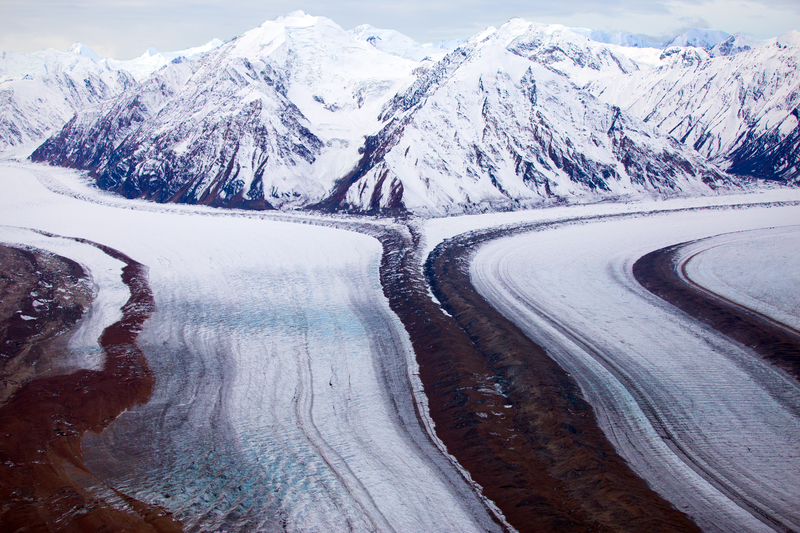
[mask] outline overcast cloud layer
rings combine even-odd
[[[417,0],[387,1],[349,0],[337,2],[314,0],[233,0],[224,4],[209,0],[83,0],[79,2],[51,0],[0,0],[0,50],[30,52],[49,47],[64,51],[76,40],[88,44],[103,56],[128,59],[141,55],[149,45],[163,51],[173,51],[203,44],[215,37],[226,40],[285,14],[300,9],[310,14],[329,17],[346,30],[365,23],[381,28],[397,30],[421,42],[470,36],[491,25],[499,26],[516,16],[532,21],[577,26],[613,32],[624,31],[663,41],[689,28],[715,28],[731,33],[742,32],[761,39],[777,36],[800,27],[800,3],[796,0],[703,0],[692,2],[673,0],[511,0],[496,2],[485,0]]]

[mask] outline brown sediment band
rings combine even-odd
[[[49,253],[19,248],[0,246],[0,405],[4,404],[13,393],[23,384],[63,365],[62,361],[52,360],[47,356],[63,350],[67,340],[66,333],[76,324],[90,304],[92,298],[91,289],[85,281],[85,273],[79,264]]]
[[[131,296],[122,309],[122,319],[105,329],[99,340],[106,354],[105,368],[100,371],[81,370],[70,374],[32,380],[20,387],[0,409],[0,528],[4,531],[180,531],[180,525],[161,509],[144,504],[108,488],[116,500],[114,505],[90,493],[76,479],[93,475],[84,467],[81,450],[81,438],[86,431],[100,431],[124,411],[147,400],[152,392],[154,380],[145,358],[135,341],[143,324],[154,310],[154,300],[148,284],[146,267],[114,249],[82,239],[74,239],[96,247],[126,264],[122,271],[122,280],[129,287]]]
[[[695,318],[727,336],[752,349],[766,360],[784,370],[800,381],[800,336],[789,327],[778,325],[766,317],[714,294],[710,291],[701,289],[686,282],[677,270],[683,266],[677,262],[677,255],[683,247],[691,243],[682,243],[657,250],[647,254],[636,261],[633,266],[634,277],[646,289]]]
[[[698,527],[654,492],[633,473],[599,429],[592,408],[584,400],[577,384],[538,346],[486,302],[471,286],[468,270],[470,255],[477,246],[499,235],[491,231],[458,238],[442,244],[428,258],[424,276],[411,252],[417,244],[394,232],[381,236],[384,252],[381,267],[381,280],[391,307],[404,324],[412,340],[436,433],[451,453],[483,489],[483,493],[500,507],[508,522],[519,531],[699,531]],[[431,300],[426,290],[425,276],[429,284],[448,316]]]

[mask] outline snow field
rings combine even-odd
[[[86,238],[112,247],[147,265],[157,308],[138,339],[157,380],[152,400],[121,415],[104,433],[84,438],[85,462],[108,483],[138,499],[163,506],[195,531],[366,531],[480,531],[498,529],[477,494],[431,442],[416,418],[411,390],[418,389],[408,371],[413,357],[409,340],[382,293],[377,272],[382,248],[376,240],[360,234],[322,226],[295,224],[210,209],[125,202],[123,210],[105,195],[91,196],[73,173],[44,167],[5,164],[0,170],[3,194],[0,224]],[[34,172],[50,185],[73,196],[55,194],[41,185]],[[87,256],[83,262],[94,275],[99,264]],[[104,310],[118,304],[106,301]]]
[[[665,200],[647,200],[627,202],[576,203],[572,205],[519,211],[423,219],[420,229],[424,237],[424,245],[420,254],[423,259],[441,242],[462,233],[494,227],[509,227],[522,223],[543,223],[563,221],[579,218],[593,218],[638,213],[653,213],[707,208],[724,208],[728,206],[741,206],[761,204],[772,204],[777,205],[800,202],[800,189],[775,188],[777,189],[763,189],[747,193],[721,194],[713,196],[690,198],[677,198]]]

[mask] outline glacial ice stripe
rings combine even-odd
[[[728,233],[709,239],[705,239],[682,248],[680,256],[686,258],[684,269],[689,279],[714,293],[790,327],[800,332],[800,230],[800,225],[743,232]]]
[[[151,402],[126,412],[103,433],[83,440],[86,463],[110,484],[140,500],[165,507],[193,531],[367,531],[479,531],[499,529],[472,487],[431,442],[416,418],[412,389],[416,388],[410,342],[383,295],[378,275],[381,246],[371,237],[334,228],[277,221],[261,215],[127,202],[123,206],[80,186],[74,172],[22,165],[0,166],[0,224],[49,231],[109,245],[147,265],[157,308],[138,339],[157,380]],[[40,185],[33,172],[46,174],[47,181],[65,183],[59,190],[81,190],[73,195],[56,194]]]
[[[800,219],[800,206],[683,212],[572,225],[500,239],[487,244],[476,253],[469,272],[474,286],[491,303],[541,345],[577,380],[596,411],[602,428],[636,472],[707,531],[764,531],[800,528],[800,388],[793,379],[764,363],[747,349],[704,327],[643,289],[634,279],[630,268],[637,258],[654,249],[719,233],[771,227]]]

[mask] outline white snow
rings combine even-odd
[[[783,225],[800,219],[800,205],[670,212],[566,225],[489,242],[476,253],[469,273],[479,292],[541,345],[578,381],[587,399],[594,406],[601,426],[618,450],[647,482],[707,531],[769,531],[774,525],[795,530],[800,524],[800,472],[795,467],[800,459],[797,443],[800,438],[800,388],[794,380],[769,365],[748,350],[694,321],[642,288],[633,278],[630,265],[643,254],[664,246],[733,231],[745,231]],[[738,272],[753,264],[750,259],[738,260],[731,271]],[[800,263],[783,264],[790,277],[796,277]],[[774,277],[775,269],[760,280],[768,285]],[[705,260],[716,265],[715,257]]]
[[[387,53],[363,40],[359,40],[328,19],[296,12],[274,21],[269,21],[232,42],[223,53],[233,57],[268,57],[285,69],[288,82],[288,96],[309,121],[311,131],[321,139],[326,147],[311,170],[314,180],[321,182],[328,191],[334,180],[344,175],[354,167],[360,157],[358,150],[363,145],[364,136],[376,133],[382,127],[378,117],[386,101],[415,81],[413,70],[418,66],[417,62]]]
[[[732,205],[781,204],[788,202],[795,203],[800,202],[800,189],[767,189],[744,194],[730,194],[698,198],[678,198],[663,200],[645,200],[634,202],[614,202],[564,206],[511,212],[468,215],[426,219],[420,223],[425,243],[420,256],[425,257],[441,242],[462,233],[494,227],[511,226],[521,223],[540,223],[560,221],[577,218],[588,218],[622,214],[677,211],[709,207]]]
[[[119,60],[108,58],[101,59],[101,63],[109,69],[129,72],[139,82],[143,81],[176,59],[182,58],[191,61],[196,61],[222,45],[223,41],[215,38],[203,45],[173,52],[160,52],[154,48],[148,48],[140,57],[129,60]]]
[[[132,60],[116,60],[100,56],[85,44],[75,43],[66,53],[48,49],[32,53],[0,52],[0,113],[0,153],[5,158],[25,152],[26,156],[46,138],[57,131],[78,112],[122,94],[124,90],[143,80],[176,59],[197,60],[221,45],[222,41],[215,39],[205,45],[181,51],[161,54],[154,50]]]
[[[378,29],[365,23],[347,32],[356,39],[368,42],[377,49],[387,53],[418,62],[426,59],[430,61],[439,61],[452,49],[445,44],[438,46],[432,44],[422,45],[410,38],[394,30]]]
[[[499,529],[474,489],[433,444],[417,419],[411,390],[420,393],[410,341],[383,294],[377,275],[381,249],[377,241],[365,235],[319,225],[323,219],[281,216],[304,224],[270,219],[268,215],[126,201],[94,193],[71,171],[28,165],[0,166],[0,223],[19,236],[16,241],[44,247],[67,241],[58,238],[45,243],[23,228],[41,229],[66,236],[80,236],[115,248],[147,266],[157,308],[138,339],[156,377],[156,389],[148,404],[126,411],[104,434],[86,436],[83,446],[85,462],[112,485],[141,500],[164,506],[193,531],[314,530],[481,531]],[[105,271],[104,264],[60,243],[56,253],[82,260],[96,280]],[[116,313],[119,302],[104,301],[103,310]],[[66,194],[50,192],[43,183]]]
[[[588,82],[588,90],[603,101],[619,106],[632,114],[645,120],[709,158],[719,160],[744,142],[747,133],[756,138],[786,121],[800,101],[796,88],[800,82],[800,71],[797,67],[800,47],[790,45],[784,48],[763,44],[730,56],[712,57],[697,55],[696,49],[677,49],[665,51],[658,65],[620,76],[613,72],[594,73],[587,68],[580,82]],[[779,132],[784,136],[792,130],[785,124]]]
[[[674,46],[686,47],[689,46],[710,49],[729,38],[730,34],[721,30],[705,29],[690,29],[666,43],[663,47],[668,48]]]

